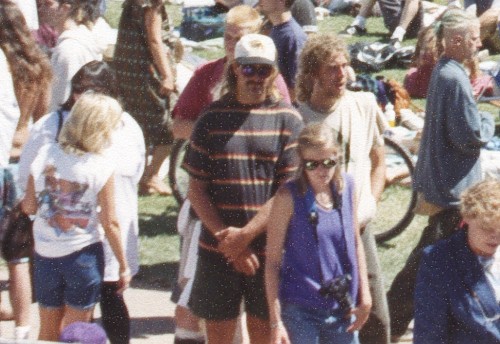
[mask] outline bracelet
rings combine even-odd
[[[282,321],[277,321],[279,322],[276,322],[270,325],[270,329],[275,329],[282,326],[283,322],[282,324]]]
[[[127,268],[123,273],[122,271],[119,275],[121,279],[122,278],[127,277],[131,275],[131,271],[130,268]]]

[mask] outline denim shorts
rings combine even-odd
[[[69,255],[55,258],[49,258],[43,257],[35,253],[34,260],[34,282],[36,298],[40,306],[47,308],[59,308],[66,305],[76,309],[85,310],[93,307],[100,299],[100,293],[104,270],[104,257],[102,243],[95,243]]]
[[[292,344],[324,344],[331,343],[354,344],[359,344],[358,332],[347,332],[347,329],[353,321],[347,317],[340,311],[328,311],[317,309],[313,309],[294,304],[286,303],[282,303],[282,319]]]

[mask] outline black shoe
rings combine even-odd
[[[174,344],[205,344],[205,340],[203,339],[180,339],[176,337],[174,339]]]
[[[397,38],[392,38],[391,40],[390,38],[389,44],[393,46],[396,50],[399,50],[401,47],[401,41]]]
[[[338,35],[345,36],[362,36],[366,34],[367,32],[366,28],[363,28],[357,25],[351,25],[342,31],[338,33],[340,34]]]
[[[379,59],[382,61],[387,62],[392,58],[397,50],[397,48],[390,41],[390,43],[386,45],[383,49],[382,48],[377,56],[378,60]]]

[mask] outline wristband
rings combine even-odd
[[[131,275],[131,271],[128,267],[124,272],[122,272],[119,274],[120,278],[124,278],[129,276]]]

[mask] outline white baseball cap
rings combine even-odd
[[[234,57],[236,62],[240,64],[261,64],[276,65],[276,48],[271,38],[260,34],[247,34],[242,37],[235,46],[235,50]]]

